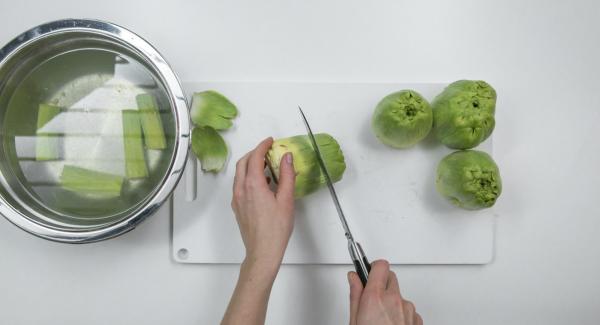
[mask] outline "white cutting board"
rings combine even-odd
[[[261,140],[269,136],[279,138],[306,133],[297,110],[297,105],[301,105],[315,133],[326,132],[332,135],[339,141],[345,156],[347,168],[342,180],[335,185],[353,234],[361,244],[370,259],[386,258],[393,264],[487,264],[493,259],[494,221],[493,209],[478,211],[464,211],[449,204],[436,193],[434,182],[436,166],[443,156],[452,152],[429,137],[412,149],[404,150],[393,149],[378,142],[370,128],[370,118],[375,106],[382,97],[394,91],[410,88],[416,90],[429,100],[444,89],[444,84],[334,83],[201,82],[183,84],[188,93],[212,89],[224,94],[238,106],[240,113],[231,129],[223,133],[231,151],[226,170],[216,175],[203,173],[192,153],[181,182],[174,192],[173,205],[173,256],[176,261],[184,263],[240,263],[244,256],[244,248],[230,204],[235,162]],[[328,191],[322,190],[296,202],[295,227],[283,263],[304,264],[350,264],[345,236]],[[477,148],[491,154],[492,142],[491,138]]]

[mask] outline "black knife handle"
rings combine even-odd
[[[363,259],[365,263],[368,272],[364,272],[363,268],[361,266],[359,261],[358,260],[354,260],[355,269],[362,283],[363,287],[365,287],[367,283],[368,277],[368,273],[370,270],[370,265],[367,260],[365,256]]]
[[[371,269],[371,265],[366,256],[363,256],[363,261],[367,269],[367,272],[370,273]]]
[[[360,244],[351,240],[348,246],[351,257],[357,273],[364,287],[366,284],[368,279],[368,275],[371,269],[371,266]]]

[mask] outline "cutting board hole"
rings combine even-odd
[[[182,248],[178,250],[177,255],[180,260],[187,260],[189,256],[189,253],[187,249],[183,248]]]

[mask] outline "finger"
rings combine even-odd
[[[386,288],[387,292],[400,295],[400,290],[399,285],[396,274],[392,271],[390,271],[388,277]]]
[[[365,290],[373,290],[382,292],[385,291],[387,284],[389,272],[389,263],[385,260],[378,260],[373,262],[371,266],[371,270],[368,276],[367,286],[366,284]]]
[[[416,317],[415,314],[416,314],[415,307],[413,303],[409,301],[403,301],[403,304],[402,309],[404,313],[404,318],[407,322],[407,325],[411,325],[415,324]]]
[[[356,272],[348,272],[348,279],[350,287],[350,325],[356,325],[357,321],[357,316],[360,300],[362,294],[363,288],[362,283],[359,278]]]
[[[248,164],[247,177],[251,177],[254,181],[254,179],[263,181],[266,185],[266,181],[264,181],[264,165],[265,161],[264,158],[267,152],[270,148],[274,140],[270,137],[260,142],[257,146],[251,153],[248,160]]]
[[[418,325],[423,325],[423,320],[421,316],[419,315],[421,314],[415,313],[416,320],[415,324]]]
[[[242,195],[246,175],[247,171],[247,167],[248,159],[250,152],[244,155],[236,164],[236,172],[234,178],[233,190],[234,194],[234,198],[238,198]]]
[[[294,192],[295,180],[296,176],[293,164],[293,156],[291,152],[287,152],[289,153],[284,154],[281,160],[280,165],[280,169],[279,182],[277,190],[276,196],[279,202],[289,206],[293,207],[294,199]]]

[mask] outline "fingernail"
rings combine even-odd
[[[286,152],[286,162],[289,164],[291,164],[293,160],[292,153],[288,152],[287,154]]]

